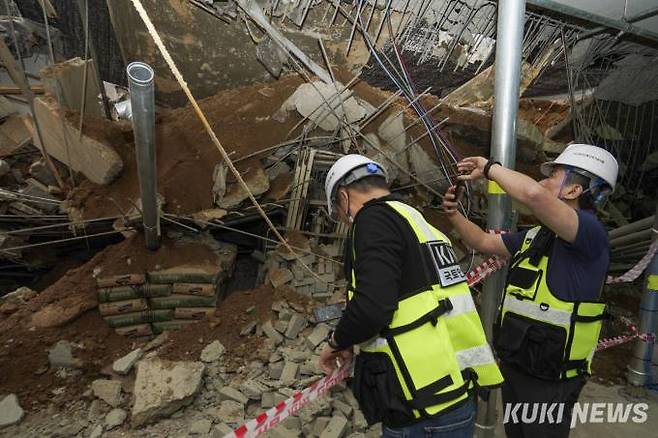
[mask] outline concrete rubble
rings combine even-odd
[[[113,371],[121,375],[125,375],[129,373],[133,368],[137,362],[141,359],[144,353],[141,349],[138,348],[127,355],[121,358],[116,360],[113,364]]]
[[[19,404],[17,396],[14,394],[9,394],[3,398],[0,402],[0,428],[13,425],[19,423],[23,419],[24,415],[24,411]]]
[[[121,382],[116,380],[111,380],[99,379],[92,382],[91,388],[94,396],[102,400],[112,407],[115,408],[119,406],[122,400],[121,395]]]
[[[75,358],[72,352],[73,347],[70,342],[63,340],[58,342],[49,350],[48,357],[51,367],[72,368],[80,367],[82,363],[80,359]]]
[[[192,402],[195,396],[200,389],[205,368],[203,364],[191,362],[168,362],[156,358],[141,361],[138,365],[134,391],[135,401],[132,409],[131,420],[133,427],[138,427],[161,418],[172,414],[182,407]]]
[[[216,340],[204,348],[201,354],[201,361],[208,363],[216,361],[224,354],[225,348],[220,341]]]
[[[128,414],[123,409],[115,408],[109,412],[105,418],[105,429],[109,430],[113,429],[122,425],[126,419]]]

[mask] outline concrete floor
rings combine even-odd
[[[621,437],[628,438],[658,436],[658,391],[649,391],[645,389],[626,386],[606,386],[591,382],[587,382],[580,396],[579,402],[604,403],[646,403],[648,406],[646,422],[639,424],[629,420],[626,424],[614,423],[597,423],[577,424],[572,430],[569,438],[617,438]],[[505,434],[502,422],[503,410],[502,403],[499,399],[498,406],[498,421],[495,431],[495,438],[504,438]],[[633,418],[633,412],[629,417]]]

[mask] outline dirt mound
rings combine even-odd
[[[85,264],[68,272],[59,280],[10,315],[0,315],[0,380],[0,393],[16,393],[24,407],[29,410],[50,402],[61,405],[80,397],[92,379],[99,377],[101,370],[114,360],[134,348],[134,340],[118,335],[109,327],[96,310],[97,302],[95,275],[110,275],[143,272],[159,267],[164,269],[184,264],[217,265],[218,256],[204,245],[176,242],[164,238],[160,250],[153,252],[146,249],[142,234],[137,234],[119,243],[106,248]],[[73,354],[83,362],[81,369],[66,373],[48,368],[48,350],[59,340],[67,340],[75,346]]]

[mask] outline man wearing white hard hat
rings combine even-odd
[[[418,210],[398,200],[388,190],[386,170],[380,164],[360,155],[348,155],[339,159],[328,172],[325,185],[329,215],[351,226],[345,248],[345,276],[348,281],[346,309],[335,330],[329,336],[318,363],[325,372],[332,372],[338,362],[344,364],[352,358],[354,346],[359,346],[352,389],[369,424],[383,423],[383,437],[439,437],[464,438],[473,436],[475,415],[474,398],[476,393],[485,394],[487,388],[502,384],[502,377],[486,338],[463,273],[460,268],[450,242],[442,233],[426,221]]]
[[[591,371],[591,365],[605,313],[605,304],[599,301],[609,263],[609,249],[606,229],[596,218],[596,205],[614,190],[618,171],[617,161],[607,150],[592,145],[571,144],[555,160],[541,165],[541,171],[545,178],[538,182],[523,174],[504,167],[493,159],[470,157],[457,164],[464,180],[489,179],[514,199],[527,207],[541,224],[529,230],[501,235],[486,233],[458,212],[454,186],[446,194],[443,205],[450,221],[467,245],[482,253],[511,257],[505,291],[494,328],[494,343],[505,379],[502,391],[505,414],[505,428],[508,437],[568,437],[570,429],[571,411]],[[546,411],[552,407],[550,418],[532,415],[532,408],[543,405]]]

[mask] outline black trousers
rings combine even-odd
[[[505,380],[502,387],[503,419],[507,438],[565,438],[569,437],[572,410],[586,381],[584,377],[577,377],[566,381],[554,382],[539,379],[526,374],[520,370],[509,365],[502,363],[500,368]]]

